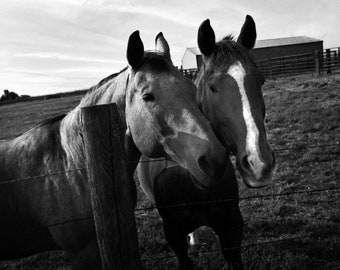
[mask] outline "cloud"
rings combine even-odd
[[[15,57],[34,58],[52,59],[59,60],[69,61],[69,60],[73,61],[82,62],[88,62],[95,63],[93,62],[103,63],[107,63],[114,64],[118,63],[123,65],[126,64],[126,61],[114,60],[98,58],[83,57],[79,57],[70,55],[64,55],[56,53],[48,53],[42,52],[44,53],[21,53],[15,54]]]
[[[133,0],[63,0],[48,1],[43,0],[1,0],[0,5],[0,41],[1,45],[0,60],[0,88],[27,89],[49,89],[61,91],[73,88],[77,89],[91,85],[105,76],[119,70],[126,65],[126,48],[129,35],[137,29],[141,31],[141,36],[145,49],[153,49],[155,36],[162,30],[169,43],[174,65],[179,65],[186,47],[196,46],[197,30],[202,21],[209,17],[217,38],[230,34],[238,35],[246,14],[252,15],[256,21],[258,37],[260,39],[282,37],[293,35],[307,35],[325,40],[324,45],[339,46],[338,26],[340,22],[340,1],[314,1],[298,0],[274,1],[260,0],[256,1],[240,0],[232,2],[223,0],[189,0],[185,1],[179,0],[166,1],[152,0],[147,1]]]

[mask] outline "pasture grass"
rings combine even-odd
[[[60,114],[67,113],[73,108],[77,106],[82,96],[72,96],[68,97],[63,97],[54,99],[30,101],[24,102],[12,103],[0,106],[0,140],[13,138],[21,134],[34,126],[40,122],[44,120]]]
[[[306,190],[339,188],[340,172],[340,136],[340,75],[315,76],[305,75],[267,81],[263,89],[267,110],[267,121],[268,139],[275,150],[277,161],[277,166],[274,184],[269,187],[258,190],[249,189],[239,180],[240,197],[244,197],[268,194],[287,193]],[[245,221],[244,246],[279,240],[273,243],[263,244],[243,248],[242,253],[245,270],[270,269],[306,270],[319,269],[340,269],[340,208],[339,191],[326,191],[313,193],[293,194],[285,196],[277,196],[240,201],[241,210]],[[36,124],[40,121],[56,114],[67,112],[79,102],[79,97],[71,97],[51,100],[20,103],[0,106],[0,139],[12,138]],[[156,210],[135,212],[139,237],[141,257],[144,261],[146,269],[176,269],[176,261],[164,238],[162,222]],[[221,269],[224,262],[220,252],[218,240],[210,228],[203,227],[198,231],[200,244],[194,251],[200,253],[192,255],[196,269]],[[0,262],[0,269],[70,269],[69,261],[62,252],[49,252],[14,261]],[[137,208],[152,206],[139,189]],[[150,260],[156,257],[163,257],[158,260]],[[293,240],[281,241],[289,238],[297,238]]]

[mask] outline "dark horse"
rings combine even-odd
[[[196,80],[197,90],[196,97],[201,109],[211,124],[215,133],[224,146],[236,156],[237,167],[241,174],[245,184],[250,187],[263,187],[271,183],[274,166],[274,157],[268,144],[264,122],[265,114],[265,106],[261,90],[264,80],[249,52],[253,48],[256,38],[255,21],[248,15],[236,42],[229,36],[216,43],[214,32],[210,25],[209,19],[203,22],[198,31],[198,45],[204,57],[202,66]],[[143,189],[149,198],[155,201],[162,218],[166,239],[178,258],[181,269],[193,269],[192,260],[188,257],[187,234],[204,225],[212,228],[219,237],[226,263],[225,269],[242,269],[242,265],[240,249],[242,239],[243,221],[238,203],[239,199],[237,181],[232,163],[228,160],[225,173],[218,183],[204,190],[199,187],[192,181],[194,177],[190,172],[173,163],[166,161],[139,164],[137,171]],[[187,203],[187,207],[162,207],[170,205],[181,205]],[[203,203],[209,201],[220,201],[224,203]],[[148,159],[142,156],[143,161]]]
[[[66,251],[74,269],[100,269],[100,261],[93,219],[81,219],[92,216],[92,211],[86,172],[76,169],[85,167],[80,108],[86,106],[112,103],[116,103],[124,126],[126,154],[128,158],[128,175],[131,182],[133,173],[140,157],[141,153],[149,157],[164,157],[177,163],[189,170],[201,186],[209,187],[222,175],[226,158],[225,148],[220,144],[208,122],[199,109],[195,99],[196,89],[195,85],[181,74],[173,65],[164,44],[165,39],[161,33],[156,38],[157,52],[145,52],[138,30],[129,37],[127,49],[127,59],[130,66],[117,73],[104,79],[90,90],[77,107],[68,114],[44,121],[13,140],[2,141],[0,145],[0,260],[17,258],[43,251],[61,249]],[[49,175],[37,179],[22,181],[10,181],[39,175]],[[136,189],[133,184],[133,196],[132,200],[136,200]],[[63,174],[52,174],[60,171],[71,171]]]

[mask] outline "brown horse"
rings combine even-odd
[[[210,25],[209,19],[203,22],[198,31],[198,45],[204,57],[202,66],[196,80],[197,90],[196,97],[201,109],[211,124],[217,136],[224,146],[236,156],[237,167],[241,174],[245,184],[250,187],[264,187],[271,182],[275,163],[273,154],[268,144],[264,122],[265,114],[265,106],[261,90],[264,80],[249,52],[253,48],[256,38],[255,21],[248,15],[236,42],[229,36],[216,43],[214,32]],[[194,176],[190,172],[173,163],[166,161],[148,163],[144,162],[138,166],[138,177],[145,192],[150,199],[155,201],[163,221],[166,239],[178,258],[181,269],[193,269],[193,264],[187,253],[187,234],[204,225],[213,228],[219,237],[226,263],[225,269],[242,269],[240,249],[242,239],[243,221],[238,204],[239,197],[237,180],[230,159],[228,161],[225,173],[218,183],[205,190],[201,189],[193,182]],[[181,205],[187,203],[187,207],[162,207],[170,205]],[[209,201],[220,201],[224,203],[205,203]],[[142,160],[149,160],[142,156]]]
[[[195,176],[197,183],[208,188],[222,174],[226,160],[226,152],[217,139],[207,120],[202,114],[195,100],[196,89],[193,83],[182,75],[173,65],[163,43],[164,39],[161,33],[157,37],[157,52],[145,52],[138,30],[129,37],[127,49],[127,59],[130,66],[117,73],[104,79],[91,89],[76,108],[69,113],[44,121],[15,139],[1,142],[0,147],[0,260],[17,258],[43,251],[61,249],[66,251],[74,269],[100,269],[100,261],[93,219],[82,219],[92,216],[92,211],[86,172],[77,169],[84,167],[84,147],[82,138],[81,107],[101,104],[116,103],[124,126],[126,154],[129,160],[128,173],[130,181],[133,182],[132,176],[141,153],[149,157],[164,157],[175,162],[188,169]],[[47,176],[28,181],[10,181],[40,175]],[[132,200],[136,200],[136,190],[133,184],[134,191]],[[60,171],[70,171],[62,174],[52,174]]]

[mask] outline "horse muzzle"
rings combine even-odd
[[[237,159],[237,166],[244,182],[248,187],[253,188],[259,188],[267,186],[272,183],[275,169],[276,165],[275,158],[274,154],[272,153],[271,157],[264,160],[258,158],[250,155],[248,156],[243,156],[239,159]]]

